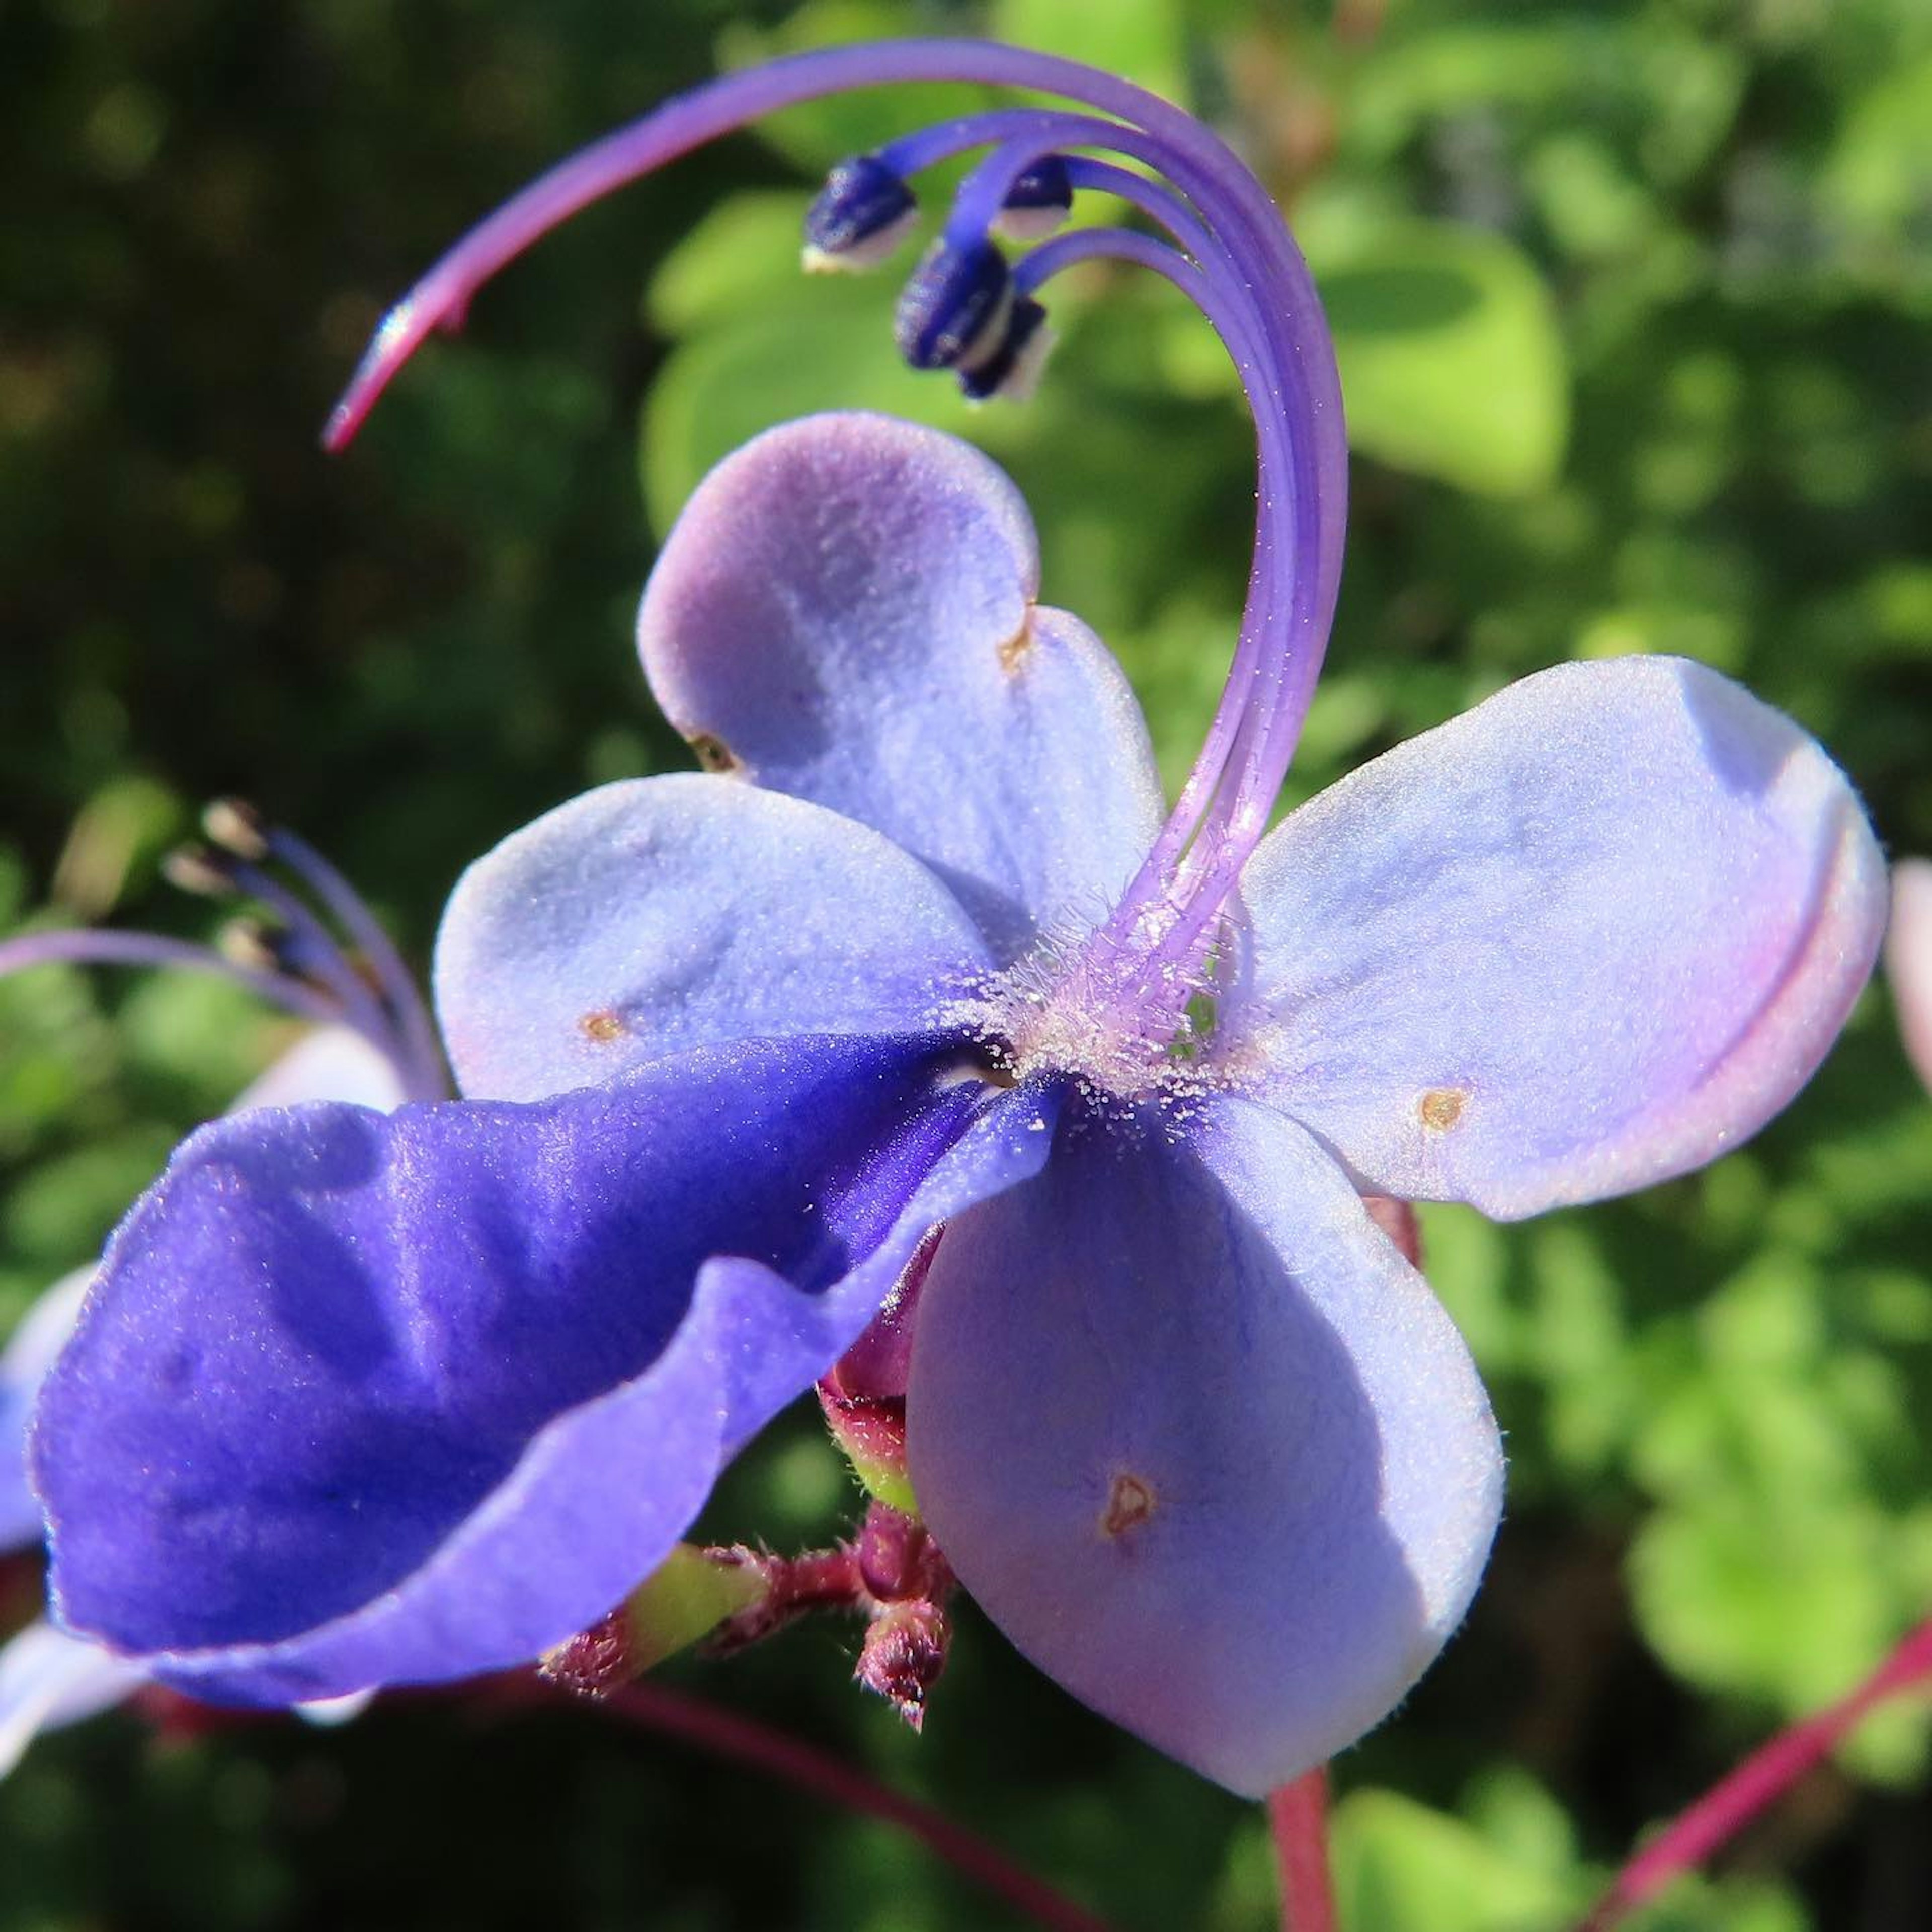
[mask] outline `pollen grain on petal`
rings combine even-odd
[[[1468,1097],[1467,1091],[1454,1088],[1431,1088],[1421,1094],[1417,1104],[1417,1113],[1424,1127],[1434,1132],[1447,1132],[1457,1126],[1466,1114]]]
[[[742,775],[746,769],[743,760],[716,734],[704,731],[687,732],[686,739],[701,768],[706,772],[728,776]]]
[[[1018,629],[998,646],[998,655],[1000,667],[1010,676],[1017,676],[1037,649],[1038,640],[1034,625],[1031,607]]]
[[[578,1029],[586,1040],[597,1045],[608,1045],[627,1036],[630,1029],[624,1015],[613,1008],[601,1008],[582,1014],[578,1022]]]
[[[1155,1492],[1146,1480],[1124,1470],[1114,1474],[1106,1504],[1099,1518],[1099,1530],[1108,1539],[1116,1540],[1142,1526],[1151,1516],[1157,1504]]]

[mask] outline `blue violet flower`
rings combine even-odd
[[[509,838],[460,882],[437,943],[434,1000],[462,1100],[251,1112],[201,1130],[113,1236],[72,1342],[45,1382],[32,1446],[62,1624],[198,1696],[278,1704],[526,1663],[597,1623],[674,1555],[722,1468],[781,1407],[823,1380],[829,1403],[903,1404],[904,1480],[935,1552],[1021,1650],[1090,1706],[1234,1791],[1260,1795],[1348,1744],[1398,1702],[1457,1626],[1478,1584],[1502,1508],[1502,1448],[1466,1346],[1364,1198],[1464,1202],[1504,1219],[1648,1185],[1731,1148],[1789,1101],[1825,1054],[1870,970],[1886,914],[1883,864],[1846,780],[1800,729],[1712,670],[1667,658],[1558,665],[1376,760],[1266,832],[1326,640],[1340,570],[1346,454],[1332,349],[1306,269],[1266,195],[1214,135],[1156,98],[1078,65],[980,41],[833,49],[730,77],[670,103],[544,176],[458,247],[391,315],[331,427],[340,444],[414,347],[507,260],[586,201],[758,115],[844,88],[937,79],[1023,88],[1072,104],[994,110],[910,135],[836,172],[811,217],[814,254],[875,258],[905,227],[914,178],[952,154],[979,154],[897,313],[904,353],[994,395],[1036,373],[1052,277],[1096,256],[1151,268],[1196,301],[1239,367],[1258,428],[1258,531],[1248,604],[1222,702],[1178,804],[1164,812],[1143,719],[1118,664],[1078,619],[1042,604],[1026,506],[992,464],[953,439],[874,415],[829,415],[770,430],[721,465],[684,511],[644,598],[640,646],[653,692],[706,769],[598,789]],[[1090,188],[1126,197],[1145,226],[1072,228],[1010,261],[994,231],[1035,236]]]

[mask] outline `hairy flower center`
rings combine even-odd
[[[1200,1030],[1190,1010],[1202,1003],[1201,988],[1174,968],[1157,974],[1150,991],[1144,959],[1134,968],[1096,934],[1072,944],[1048,940],[969,995],[950,1004],[940,1017],[943,1024],[961,1028],[978,1044],[986,1060],[986,1078],[1012,1084],[1036,1075],[1069,1076],[1100,1094],[1124,1102],[1160,1100],[1198,1088],[1203,1073],[1192,1053]]]

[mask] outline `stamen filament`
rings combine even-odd
[[[184,968],[228,979],[266,1001],[322,1025],[344,1024],[346,1018],[333,998],[288,976],[265,972],[230,959],[211,947],[162,935],[82,928],[65,928],[21,934],[0,942],[0,977],[51,964]],[[349,1021],[380,1051],[389,1052],[391,1041]]]
[[[717,80],[670,101],[553,168],[460,241],[389,314],[330,419],[324,442],[344,447],[382,392],[432,329],[458,326],[475,290],[542,235],[591,202],[701,144],[779,109],[826,94],[898,83],[965,81],[1054,94],[1114,119],[1033,107],[989,110],[898,138],[879,151],[886,166],[910,172],[976,146],[994,146],[962,184],[945,232],[955,246],[982,248],[1018,176],[1069,148],[1094,148],[1139,162],[1186,198],[1125,170],[1076,160],[1075,182],[1118,193],[1167,228],[1195,259],[1124,229],[1052,241],[1021,262],[1016,286],[1030,289],[1073,261],[1108,253],[1167,274],[1202,308],[1233,356],[1256,421],[1258,446],[1257,544],[1242,626],[1221,701],[1180,801],[1100,938],[1168,986],[1189,979],[1242,865],[1264,829],[1321,663],[1339,580],[1346,476],[1346,441],[1332,350],[1310,274],[1267,193],[1219,137],[1160,97],[1080,63],[980,40],[914,40],[821,50]]]
[[[423,1097],[442,1097],[448,1085],[444,1061],[434,1021],[410,973],[387,932],[340,871],[305,840],[278,826],[268,831],[270,851],[308,883],[344,927],[375,977],[382,1006],[390,1016],[403,1048],[397,1062],[413,1094],[419,1086],[430,1090]]]

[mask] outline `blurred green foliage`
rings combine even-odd
[[[1932,14],[1916,0],[988,0],[988,4],[580,0],[13,0],[0,10],[0,637],[4,639],[0,915],[201,926],[156,886],[157,859],[208,794],[250,793],[344,862],[419,960],[460,866],[535,812],[592,782],[683,763],[636,678],[628,628],[652,542],[712,461],[769,422],[826,406],[886,407],[968,434],[1012,470],[1041,524],[1046,592],[1111,638],[1144,695],[1169,777],[1185,769],[1233,640],[1252,514],[1250,449],[1234,385],[1207,331],[1166,288],[1097,266],[1056,290],[1060,347],[1035,404],[974,412],[892,357],[884,280],[801,280],[795,226],[815,171],[842,154],[977,97],[937,90],[799,110],[582,218],[480,298],[465,340],[433,344],[346,460],[322,462],[314,430],[383,302],[469,220],[560,152],[725,63],[874,32],[978,28],[1102,62],[1189,101],[1230,133],[1282,200],[1332,306],[1358,460],[1341,618],[1291,796],[1556,658],[1684,651],[1742,678],[1830,745],[1899,850],[1932,848]],[[1472,1624],[1402,1714],[1337,1767],[1336,1876],[1348,1932],[1546,1932],[1576,1914],[1634,1835],[1778,1724],[1848,1688],[1932,1602],[1932,1108],[1905,1072],[1880,992],[1803,1101],[1747,1150],[1641,1199],[1504,1229],[1452,1210],[1426,1216],[1430,1272],[1470,1334],[1510,1435],[1512,1514]],[[46,1743],[0,1792],[0,1929],[382,1926],[961,1928],[1012,1922],[886,1830],[574,1712],[511,1719],[400,1702],[337,1734],[274,1724],[184,1741],[116,1718]],[[851,1645],[820,1630],[679,1679],[827,1742],[979,1827],[1127,1927],[1258,1932],[1274,1909],[1258,1820],[1070,1706],[970,1616],[923,1741],[845,1688]],[[219,986],[44,971],[0,985],[0,1329],[46,1280],[84,1259],[184,1127],[219,1108],[290,1031]],[[1653,1932],[1906,1932],[1932,1922],[1924,1708],[1886,1714],[1723,1864],[1636,1922]],[[721,1537],[822,1540],[853,1507],[836,1460],[802,1418],[733,1472],[708,1519]],[[0,1576],[0,1610],[29,1614],[34,1576]]]

